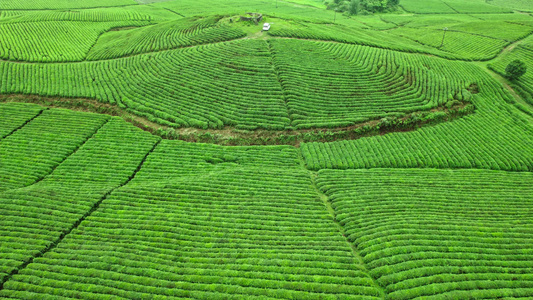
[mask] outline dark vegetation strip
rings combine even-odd
[[[146,154],[136,169],[129,177],[125,182],[116,187],[111,189],[106,193],[92,206],[90,210],[85,213],[81,218],[76,221],[72,227],[62,233],[57,239],[36,255],[32,257],[28,260],[23,263],[19,268],[14,269],[11,273],[4,277],[4,281],[0,283],[0,290],[3,290],[4,284],[34,261],[36,259],[43,257],[47,253],[57,247],[58,244],[69,234],[74,230],[77,229],[82,222],[98,209],[102,202],[112,193],[116,190],[124,186],[130,182],[135,176],[142,167],[147,158],[154,150],[160,142],[162,140],[158,140],[154,145],[150,151]]]
[[[441,0],[441,2],[447,6],[452,10],[456,12],[458,14],[462,13],[460,12],[450,5],[444,1]]]
[[[476,110],[473,104],[456,100],[446,106],[442,106],[426,111],[419,111],[399,116],[373,120],[345,127],[329,128],[320,128],[276,131],[268,130],[259,130],[253,131],[239,130],[232,127],[221,129],[173,128],[161,125],[113,105],[99,102],[95,100],[75,98],[53,98],[28,95],[0,95],[0,102],[12,102],[33,103],[52,108],[68,108],[74,110],[104,114],[121,117],[135,126],[165,139],[216,144],[230,146],[259,145],[289,145],[298,146],[303,142],[330,142],[338,140],[353,140],[369,136],[381,135],[392,132],[403,132],[415,130],[423,126],[427,126],[449,121],[472,113]]]
[[[21,125],[9,133],[2,137],[0,137],[0,140],[4,139],[10,136],[16,132],[21,129],[29,123],[38,117],[44,112],[42,111],[49,109],[47,108],[43,108],[43,109],[39,111],[36,115],[29,119]]]
[[[165,7],[164,9],[173,13],[180,16],[185,18],[186,16],[182,14],[170,9]]]

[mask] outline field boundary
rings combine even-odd
[[[162,8],[168,11],[184,18],[186,18],[186,16],[182,14],[168,8],[164,7]]]
[[[15,189],[9,189],[2,192],[4,192],[16,190],[30,187],[37,184],[48,177],[49,176],[64,162],[70,157],[73,155],[84,145],[92,138],[97,134],[99,130],[103,128],[111,119],[112,118],[109,118],[100,126],[89,136],[79,145],[70,153],[65,156],[59,163],[52,167],[52,168],[49,173],[39,178],[32,183],[26,186],[14,188]],[[43,110],[47,110],[50,108],[46,108]]]
[[[375,288],[379,290],[383,299],[385,299],[387,295],[384,287],[380,285],[376,279],[372,276],[365,263],[356,246],[349,241],[346,236],[346,233],[343,226],[337,221],[336,217],[336,213],[327,195],[320,191],[316,184],[316,179],[319,173],[306,169],[309,173],[312,183],[314,189],[324,204],[325,208],[332,219],[331,221],[334,223],[338,231],[342,236],[344,240],[350,249],[355,259],[361,267],[362,272],[363,271],[371,278]],[[299,159],[302,160],[301,153],[299,153]],[[305,161],[303,161],[303,162],[305,166]]]
[[[0,282],[0,291],[3,290],[4,284],[10,280],[14,276],[24,269],[30,264],[37,258],[41,258],[47,253],[51,251],[59,245],[60,242],[74,230],[77,229],[82,222],[98,209],[102,202],[111,194],[116,190],[124,186],[130,182],[134,178],[137,173],[142,167],[148,156],[152,153],[159,143],[160,143],[161,139],[158,139],[154,144],[152,148],[143,158],[137,167],[125,182],[111,189],[107,192],[97,201],[93,205],[85,214],[74,223],[72,227],[63,232],[57,239],[36,255],[30,258],[17,268],[16,268],[9,274],[5,277],[3,282]]]
[[[41,115],[44,111],[50,109],[45,107],[39,111],[36,115],[31,118],[27,120],[21,125],[16,128],[9,133],[2,137],[0,137],[0,141],[1,141],[7,138],[12,135],[32,121]]]
[[[279,84],[281,90],[283,94],[283,102],[287,112],[287,115],[290,121],[290,126],[292,126],[293,120],[288,103],[287,98],[287,94],[284,87],[282,82],[281,82],[279,74],[280,74],[278,67],[276,65],[274,52],[273,52],[271,43],[267,40],[265,40],[270,55],[272,68],[273,68],[273,73],[275,74],[276,80]]]
[[[290,129],[278,131],[266,130],[247,131],[229,127],[221,129],[203,129],[187,127],[181,128],[173,128],[155,123],[119,107],[108,103],[102,103],[94,99],[74,98],[50,98],[31,95],[0,95],[0,103],[16,102],[37,104],[50,108],[65,108],[77,111],[96,113],[122,117],[126,121],[139,128],[164,139],[173,140],[180,140],[188,142],[206,143],[230,146],[263,145],[291,145],[297,147],[303,142],[332,142],[338,140],[354,140],[364,137],[381,135],[393,132],[403,132],[416,130],[422,127],[434,125],[453,120],[470,114],[475,113],[475,106],[467,102],[462,102],[450,108],[439,106],[429,110],[404,113],[401,117],[378,118],[344,127],[301,129]]]

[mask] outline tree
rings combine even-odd
[[[368,11],[373,12],[380,12],[387,8],[388,2],[387,0],[365,0],[364,2],[363,0],[364,6]]]
[[[351,15],[357,15],[359,10],[359,6],[360,0],[351,0],[349,4],[348,11],[350,14]]]
[[[526,73],[527,69],[526,64],[523,62],[519,60],[514,60],[508,64],[505,70],[506,74],[507,77],[511,80],[517,79],[518,78]]]

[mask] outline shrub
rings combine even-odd
[[[525,63],[519,60],[514,60],[508,64],[505,70],[506,74],[507,77],[511,80],[517,79],[526,73],[527,69],[527,67]]]

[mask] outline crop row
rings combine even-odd
[[[0,297],[20,297],[54,295],[92,299],[107,296],[130,298],[155,297],[182,297],[206,299],[251,299],[255,298],[328,299],[377,299],[381,294],[373,281],[355,259],[350,248],[338,231],[313,187],[308,171],[250,167],[238,167],[217,172],[200,168],[195,173],[185,177],[181,174],[179,165],[196,163],[187,156],[174,156],[159,148],[181,148],[186,143],[174,142],[159,146],[146,162],[132,183],[112,193],[91,216],[81,223],[77,230],[68,236],[52,251],[39,258],[5,284]],[[157,175],[160,165],[154,165],[151,156],[166,153],[167,170],[177,170],[176,174],[167,172],[163,179]],[[191,152],[188,156],[201,156],[206,146],[188,147],[177,152]]]
[[[514,9],[516,10],[533,12],[533,8],[529,2],[521,0],[494,0],[490,1],[492,5],[508,8]]]
[[[63,21],[94,22],[109,22],[132,21],[152,21],[153,17],[147,14],[140,13],[135,11],[120,9],[83,9],[85,10],[73,11],[35,11],[27,12],[13,11],[15,12],[6,11],[2,12],[2,17],[12,17],[16,16],[16,18],[11,18],[8,20],[0,20],[1,23],[24,23],[28,22]]]
[[[317,143],[303,144],[301,150],[308,167],[315,170],[326,168],[334,168],[338,169],[387,167],[408,168],[475,168],[520,171],[533,171],[533,150],[530,146],[533,142],[531,133],[533,128],[517,109],[510,105],[515,99],[498,83],[491,78],[482,70],[460,63],[453,65],[450,61],[449,66],[457,68],[455,74],[449,73],[447,78],[451,81],[458,80],[465,82],[476,79],[479,83],[475,89],[480,91],[472,98],[477,109],[475,114],[451,122],[404,133],[393,133],[382,136],[370,137],[352,141],[341,141],[329,143]]]
[[[450,26],[447,30],[461,31],[459,32],[470,33],[476,35],[480,35],[510,42],[519,40],[525,38],[533,32],[533,23],[528,19],[524,19],[516,17],[507,18],[503,20],[495,19],[491,17],[485,17],[486,21],[466,22]],[[441,26],[436,28],[442,30]],[[435,28],[435,25],[431,28]]]
[[[11,60],[17,60],[37,62],[51,62],[80,61],[84,59],[91,48],[100,35],[112,28],[117,27],[147,25],[148,21],[93,22],[89,21],[77,22],[51,21],[44,22],[0,23],[0,38],[2,42],[0,45],[0,59]]]
[[[459,77],[456,71],[465,72],[466,68],[457,62],[452,69],[440,60],[425,57],[417,58],[410,55],[370,47],[303,41],[275,40],[268,43],[261,40],[241,40],[140,55],[125,58],[78,64],[52,64],[40,65],[0,63],[0,92],[89,98],[119,105],[154,122],[173,127],[221,128],[231,126],[243,129],[267,129],[280,130],[289,128],[332,127],[348,126],[368,120],[389,116],[400,116],[411,112],[430,109],[451,100],[476,79]]]
[[[143,53],[165,50],[200,44],[205,44],[218,42],[240,38],[246,35],[242,30],[226,26],[221,26],[217,25],[218,17],[200,18],[189,18],[166,22],[151,26],[131,30],[110,32],[102,36],[91,51],[87,56],[87,60],[97,60],[114,58]]]
[[[95,116],[75,112],[59,110],[46,110],[42,114],[8,137],[0,141],[0,179],[1,185],[0,190],[5,190],[27,186],[50,173],[53,169],[90,137],[107,121],[108,116]]]
[[[6,18],[9,18],[22,15],[23,13],[24,12],[16,11],[0,11],[0,21],[5,21]],[[4,20],[2,20],[3,18]]]
[[[501,7],[493,5],[489,2],[481,0],[471,0],[467,1],[459,0],[443,0],[443,2],[449,6],[455,11],[462,13],[510,13],[513,11],[507,7]]]
[[[376,169],[372,170],[320,171],[317,181],[318,188],[327,194],[336,213],[336,218],[345,229],[347,237],[357,248],[371,274],[386,291],[388,299],[412,299],[418,297],[445,297],[447,293],[474,292],[478,289],[491,290],[487,295],[505,295],[509,297],[531,297],[533,293],[533,228],[531,224],[531,197],[533,177],[530,173],[512,173],[496,171],[468,170],[435,170]]]
[[[510,62],[517,59],[526,64],[527,70],[525,74],[521,77],[512,81],[511,83],[513,87],[518,91],[525,101],[532,105],[533,105],[533,38],[531,37],[524,41],[524,45],[519,45],[509,52],[504,54],[493,63],[488,66],[501,75],[506,76],[506,72],[505,69]]]
[[[422,2],[415,0],[406,0],[401,2],[401,5],[404,9],[409,12],[425,14],[430,14],[434,13],[441,14],[466,13],[508,13],[512,12],[508,5],[508,1],[503,5],[499,6],[491,5],[481,0],[470,0],[466,1],[460,0],[429,0]]]
[[[415,15],[411,17],[390,15],[382,17],[392,22],[398,22],[398,26],[385,32],[338,25],[327,26],[304,23],[298,23],[290,27],[282,25],[271,30],[268,34],[272,36],[320,40],[362,45],[413,53],[424,53],[436,55],[444,58],[468,60],[487,60],[493,58],[502,51],[504,47],[511,42],[525,37],[531,33],[533,29],[528,19],[512,16],[502,19],[487,17],[487,21],[469,16],[451,16],[443,17]],[[444,27],[448,27],[443,44]],[[519,22],[517,24],[509,22]]]
[[[0,263],[3,267],[0,271],[0,282],[3,283],[7,275],[31,258],[42,252],[59,238],[61,234],[68,232],[106,193],[127,181],[133,174],[143,158],[151,149],[155,143],[155,138],[120,119],[111,119],[90,139],[62,163],[49,175],[37,183],[24,188],[4,190],[0,196],[0,225],[3,229],[0,235],[2,250],[0,254]],[[9,148],[6,143],[10,138],[0,142],[1,159],[14,157],[13,153],[5,154],[9,150],[19,156],[26,155],[19,161],[2,161],[2,172],[10,171],[8,177],[27,178],[37,171],[50,171],[53,165],[44,166],[48,159],[59,163],[62,147],[66,149],[66,143],[82,142],[72,131],[77,130],[79,135],[86,134],[89,125],[100,125],[107,119],[97,115],[81,113],[66,113],[54,110],[49,110],[12,136],[19,136],[18,143],[19,149]],[[37,126],[38,121],[46,118],[50,119],[48,123]],[[26,174],[19,174],[15,167],[26,169]],[[28,153],[24,146],[31,149],[37,153]]]
[[[329,41],[333,41],[350,44],[369,46],[411,53],[428,53],[448,58],[456,59],[460,56],[424,45],[422,45],[410,39],[399,36],[388,32],[343,26],[344,25],[329,25],[326,27],[321,24],[303,23],[299,26],[287,27],[282,26],[274,28],[268,32],[269,35],[277,37],[284,37],[302,39],[307,39]]]
[[[53,9],[86,8],[99,7],[110,7],[115,6],[134,5],[138,3],[134,0],[13,0],[9,1],[2,1],[0,4],[0,9],[15,10],[33,10],[44,9],[46,10]]]
[[[10,103],[5,104],[0,104],[0,140],[12,133],[18,128],[38,115],[43,109],[42,107],[35,105],[28,104]]]
[[[437,48],[443,51],[455,54],[458,57],[469,60],[487,60],[495,57],[508,43],[507,41],[479,35],[456,31],[456,29],[450,28],[445,34],[442,28],[436,29],[430,29],[424,28],[420,29],[414,28],[403,27],[389,31],[399,36],[406,37],[424,45]],[[443,35],[445,35],[443,44]]]
[[[296,128],[349,126],[370,119],[374,119],[417,111],[430,109],[447,102],[461,88],[446,80],[441,74],[442,64],[434,64],[430,61],[381,49],[342,44],[284,40],[276,40],[272,42],[274,54],[274,60],[283,88],[293,122]],[[299,53],[310,53],[303,56]]]
[[[130,185],[147,181],[164,181],[165,179],[180,176],[196,176],[202,173],[207,173],[237,168],[258,168],[265,167],[281,169],[294,169],[300,167],[300,162],[296,148],[288,146],[248,146],[226,147],[208,144],[198,144],[175,141],[163,140],[147,159],[144,165]]]
[[[260,128],[285,129],[289,124],[288,112],[283,102],[281,88],[274,74],[266,43],[260,40],[241,40],[232,42],[173,50],[135,56],[121,59],[75,64],[50,64],[42,65],[7,63],[0,63],[0,93],[18,93],[57,96],[96,98],[101,101],[121,105],[140,115],[162,124],[177,127],[221,128],[225,126],[238,126],[251,129]]]
[[[476,82],[479,72],[470,74],[472,67],[460,62],[450,62],[428,57],[421,57],[369,47],[318,42],[275,40],[267,42],[260,40],[239,40],[229,42],[137,55],[131,57],[94,62],[44,65],[0,63],[0,93],[16,93],[89,98],[119,105],[154,122],[173,127],[221,128],[232,126],[242,129],[267,129],[280,130],[289,128],[330,127],[349,126],[363,121],[389,116],[400,116],[414,111],[431,109],[455,99],[464,101],[463,90]]]

